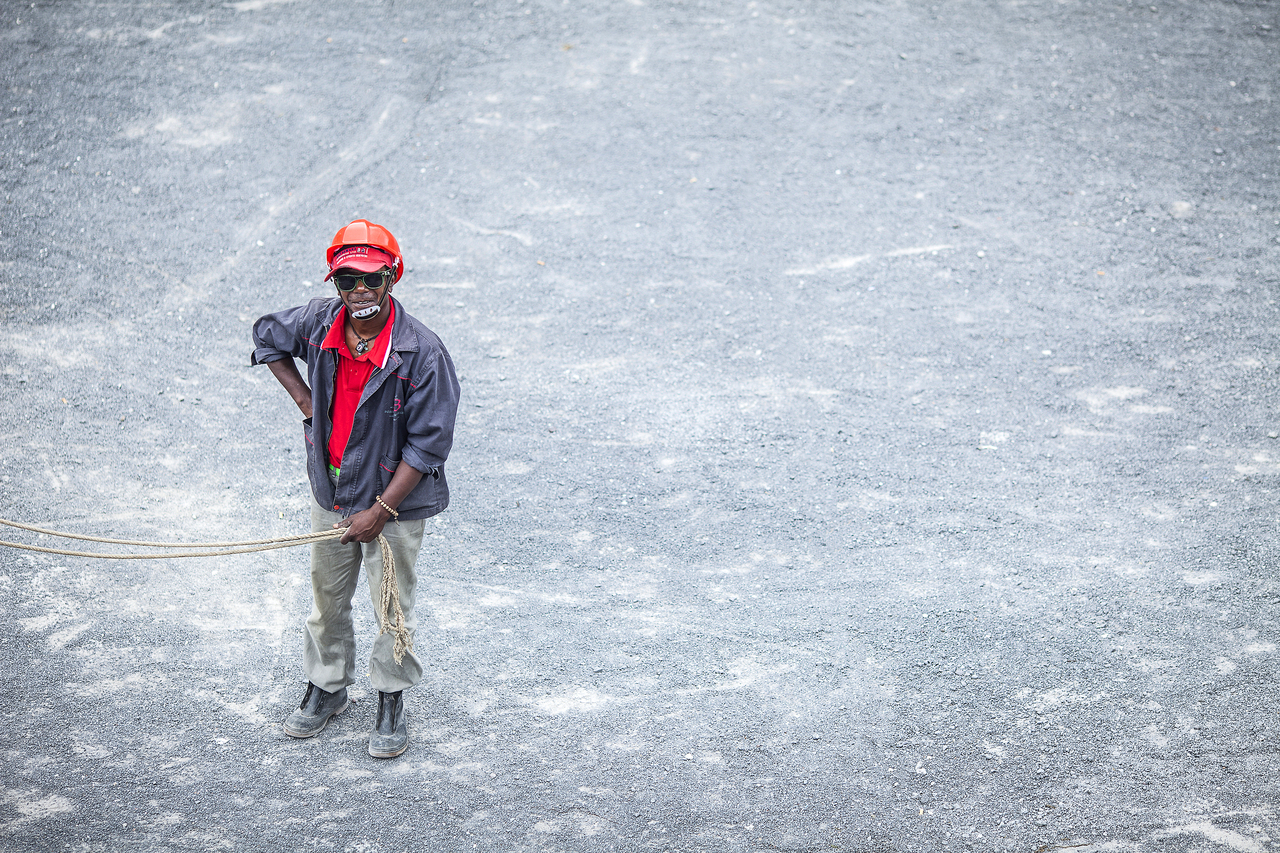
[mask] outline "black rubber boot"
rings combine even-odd
[[[370,755],[376,758],[391,758],[402,754],[408,747],[408,732],[402,692],[387,693],[379,691],[377,717],[370,737],[368,749]]]
[[[289,736],[297,738],[310,738],[324,729],[331,717],[335,716],[347,708],[349,704],[347,690],[343,688],[335,692],[330,693],[309,682],[307,688],[298,710],[289,715],[284,722],[284,730]]]

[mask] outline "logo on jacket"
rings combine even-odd
[[[397,397],[394,400],[391,408],[386,411],[391,420],[396,420],[402,413],[402,403],[401,399]]]

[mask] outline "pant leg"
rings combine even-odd
[[[416,579],[416,565],[425,529],[425,520],[390,521],[383,529],[395,561],[395,570],[400,602],[409,636],[414,637],[417,623],[415,609]],[[389,632],[375,638],[370,660],[370,680],[374,689],[384,692],[396,692],[413,686],[421,680],[424,671],[415,650],[406,651],[400,663],[396,664],[393,653],[394,638]],[[364,564],[375,614],[381,606],[382,561],[380,544],[376,541],[364,545]]]
[[[305,673],[309,681],[324,690],[332,692],[355,683],[355,641],[352,617],[352,602],[360,575],[361,559],[361,545],[355,542],[343,545],[335,539],[312,544],[311,575],[313,594],[313,610],[306,622],[303,661]],[[312,500],[312,531],[327,531],[343,517],[318,505]]]

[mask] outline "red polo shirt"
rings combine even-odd
[[[390,340],[394,317],[394,303],[387,299],[388,320],[368,351],[361,355],[354,355],[347,345],[345,335],[347,320],[347,308],[342,308],[320,347],[335,350],[339,356],[332,402],[332,430],[327,448],[329,465],[341,469],[342,456],[352,431],[354,418],[365,385],[375,370],[386,365],[390,350]]]

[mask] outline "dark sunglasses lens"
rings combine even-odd
[[[333,276],[333,280],[338,288],[344,292],[350,292],[363,281],[365,287],[370,290],[377,290],[384,286],[386,279],[381,273],[371,273],[362,276],[344,275]]]

